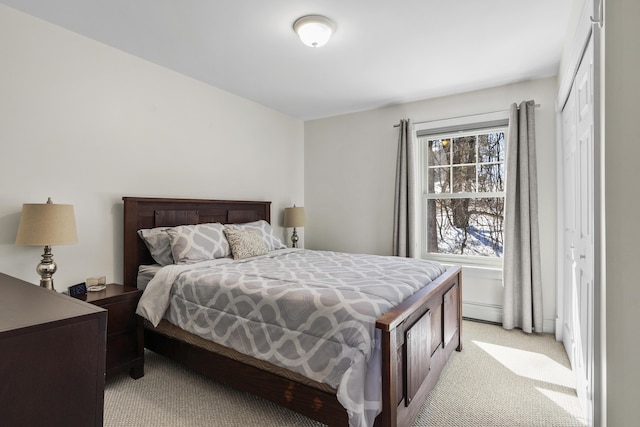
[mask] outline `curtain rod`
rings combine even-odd
[[[445,119],[437,119],[440,120],[445,120],[462,118],[467,117],[471,117],[479,115],[498,113],[507,112],[511,110],[507,109],[503,109],[505,110],[500,110],[489,112],[472,114],[461,116],[454,117],[450,117]],[[542,105],[540,104],[534,104],[534,108],[538,108]],[[417,122],[413,124],[419,124],[429,122],[429,121],[424,121],[422,122]],[[393,125],[394,129],[400,126],[399,122],[398,124]],[[432,120],[430,121],[435,121],[436,120]]]

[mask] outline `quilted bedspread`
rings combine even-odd
[[[381,409],[380,399],[381,391],[380,340],[375,328],[377,318],[446,271],[442,265],[425,260],[384,256],[365,255],[295,249],[271,251],[266,255],[238,261],[227,258],[188,265],[164,266],[149,283],[140,301],[137,312],[155,325],[164,317],[176,325],[190,332],[241,352],[302,374],[316,381],[326,383],[336,389],[339,402],[346,408],[351,426],[370,426]]]

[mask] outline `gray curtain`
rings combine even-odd
[[[535,139],[534,101],[521,102],[519,107],[514,103],[511,107],[510,111],[506,153],[506,184],[504,234],[504,256],[503,279],[504,290],[503,313],[503,327],[508,330],[517,327],[528,333],[543,332],[542,292],[541,286],[537,188],[537,177]]]
[[[414,139],[412,128],[411,121],[407,119],[402,119],[399,126],[398,149],[395,187],[393,243],[393,255],[405,257],[416,257],[415,212],[415,196],[414,192],[415,180]]]

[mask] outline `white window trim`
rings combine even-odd
[[[426,222],[426,203],[428,199],[438,198],[432,195],[428,196],[424,191],[424,173],[425,169],[422,143],[415,146],[419,151],[418,160],[419,180],[416,187],[420,196],[420,206],[417,210],[421,219],[417,225],[419,251],[422,258],[436,261],[446,264],[456,264],[465,266],[495,269],[502,270],[503,258],[462,255],[427,253],[425,241],[426,233],[424,229]],[[455,129],[448,133],[454,133],[457,127],[464,128],[457,133],[462,134],[468,133],[468,129],[478,129],[482,124],[509,120],[509,109],[500,111],[418,123],[413,124],[414,137],[419,141],[419,134],[432,130],[441,129]],[[469,197],[470,193],[448,194],[446,198]],[[489,197],[492,193],[480,193],[484,197]],[[505,193],[499,193],[502,198]],[[480,194],[473,193],[472,197]],[[488,129],[496,127],[491,125]]]

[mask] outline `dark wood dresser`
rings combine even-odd
[[[0,273],[0,424],[10,426],[103,426],[107,311],[101,308]]]

